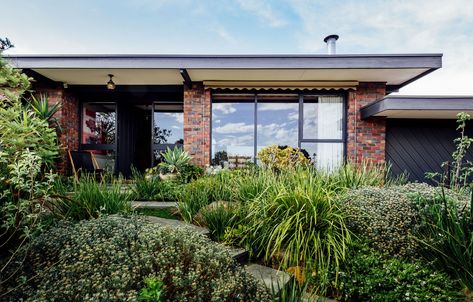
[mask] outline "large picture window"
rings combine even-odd
[[[296,147],[298,146],[298,121],[299,117],[298,113],[299,107],[298,95],[258,95],[257,102],[257,153],[263,148],[274,144],[291,146]]]
[[[288,146],[305,149],[310,156],[312,161],[317,168],[330,170],[340,165],[344,158],[344,122],[345,110],[343,97],[338,95],[265,94],[249,95],[242,95],[214,94],[212,106],[212,163],[216,164],[231,157],[247,157],[255,160],[257,154],[262,148],[272,145]]]
[[[212,155],[213,161],[227,160],[229,156],[232,157],[254,158],[255,134],[255,104],[252,97],[241,96],[237,99],[233,99],[232,102],[223,101],[212,105]]]

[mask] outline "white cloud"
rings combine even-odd
[[[297,110],[298,108],[298,104],[290,103],[259,103],[258,106],[258,110],[261,111],[270,111],[289,110]]]
[[[213,130],[215,133],[222,134],[227,134],[244,133],[248,133],[254,131],[254,125],[250,124],[246,124],[241,122],[237,123],[228,123],[222,126],[214,128]]]
[[[260,124],[258,126],[258,145],[263,146],[274,144],[284,145],[297,146],[298,140],[298,131],[297,127],[291,127],[284,123],[280,124],[273,123],[264,125]]]
[[[288,114],[288,120],[292,121],[294,120],[298,120],[299,118],[299,113],[297,112],[292,112]]]
[[[263,0],[237,0],[241,8],[254,14],[258,17],[261,18],[263,22],[271,27],[280,27],[284,26],[288,23],[283,14],[280,13],[274,10],[269,1]]]
[[[214,32],[221,38],[225,41],[232,44],[236,44],[237,43],[237,39],[224,28],[224,27],[220,25],[209,29],[213,32]]]
[[[213,144],[219,145],[222,146],[251,146],[254,142],[254,136],[249,134],[248,135],[230,136],[226,136],[222,138],[218,139],[213,139]]]
[[[184,117],[182,113],[164,113],[164,115],[169,116],[174,118],[178,123],[183,124]]]
[[[224,114],[228,114],[236,112],[236,108],[230,103],[215,103],[212,105],[214,110],[220,111]]]
[[[367,2],[352,0],[336,5],[331,2],[327,2],[307,0],[293,0],[290,4],[302,23],[300,34],[296,34],[300,49],[306,52],[315,52],[324,53],[326,45],[322,40],[325,35],[336,33],[341,35],[337,45],[338,53],[432,53],[439,52],[444,53],[443,62],[443,68],[401,89],[402,94],[410,93],[423,94],[473,94],[473,85],[468,84],[473,72],[473,62],[470,58],[473,44],[473,2],[469,0],[452,0],[447,2],[440,0],[385,1],[379,0]]]

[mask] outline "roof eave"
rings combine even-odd
[[[393,54],[377,55],[373,54],[353,55],[6,55],[5,58],[16,67],[24,69],[47,68],[169,68],[231,69],[292,69],[296,68],[305,69],[382,69],[405,68],[424,68],[434,71],[442,66],[442,54],[435,53],[433,54]]]

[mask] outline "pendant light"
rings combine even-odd
[[[110,78],[106,85],[108,90],[114,90],[116,86],[112,79],[114,75],[112,74],[108,74],[109,78]]]

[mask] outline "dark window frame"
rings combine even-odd
[[[232,95],[233,99],[229,97],[228,99],[215,99],[213,94],[211,97],[210,140],[212,142],[213,128],[213,103],[254,103],[254,118],[254,145],[253,160],[256,164],[257,146],[258,137],[257,134],[257,115],[258,95],[298,95],[299,112],[298,123],[298,148],[301,148],[302,143],[343,143],[343,159],[345,162],[347,155],[347,122],[348,108],[347,104],[348,96],[348,91],[339,92],[325,91],[327,92],[313,91],[305,91],[269,92],[249,91],[236,93],[231,91],[221,90],[216,93],[216,95]],[[343,107],[342,114],[342,137],[339,139],[303,139],[303,122],[304,96],[314,96],[318,97],[325,96],[338,96],[342,98],[342,103]],[[210,143],[210,160],[212,160],[213,148],[213,143]],[[260,102],[263,103],[287,103],[283,101],[276,101]],[[248,98],[250,96],[254,97],[251,99],[239,99],[238,95]]]

